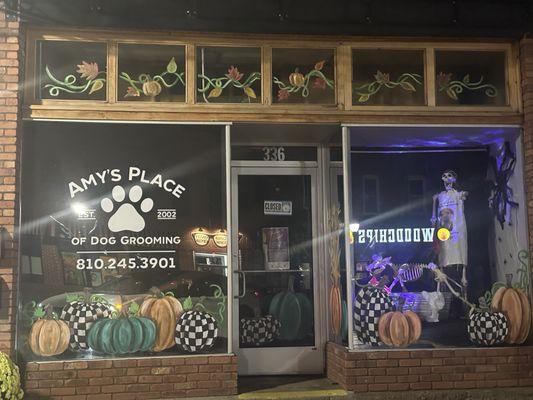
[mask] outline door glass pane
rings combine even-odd
[[[273,347],[310,346],[314,345],[314,313],[311,181],[310,175],[290,176],[286,175],[241,175],[238,180],[239,228],[239,268],[242,272],[238,291],[242,296],[239,303],[240,333],[240,347]]]

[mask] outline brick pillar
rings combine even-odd
[[[528,208],[529,236],[529,240],[530,254],[533,254],[533,39],[523,39],[520,45],[520,57],[521,73],[522,83],[521,81],[523,103],[524,121],[524,135],[523,139],[524,147],[525,189]],[[532,261],[529,265],[533,265]]]
[[[17,268],[17,249],[18,243],[15,239],[15,228],[18,218],[17,207],[18,199],[16,187],[19,156],[17,134],[19,107],[19,38],[19,21],[8,21],[4,12],[5,4],[0,0],[0,227],[3,231],[2,236],[3,247],[0,259],[0,350],[11,353],[13,349],[15,330],[16,289],[15,291]]]

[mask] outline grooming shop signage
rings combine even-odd
[[[388,228],[366,229],[359,229],[354,236],[356,244],[387,243],[424,243],[433,242],[435,228],[419,227],[415,227],[413,228]]]

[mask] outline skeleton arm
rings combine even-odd
[[[432,216],[430,221],[432,225],[435,225],[437,221],[436,213],[436,209],[438,197],[438,194],[434,195],[433,197],[432,212]]]

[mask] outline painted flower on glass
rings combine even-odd
[[[280,89],[282,90],[279,90],[277,95],[278,99],[278,100],[283,101],[281,100],[286,100],[290,95],[289,91],[285,89]]]
[[[78,68],[76,72],[80,73],[82,78],[86,78],[86,80],[93,80],[98,76],[99,70],[98,65],[96,62],[88,63],[82,60],[82,64],[78,64],[77,66]]]
[[[386,84],[390,82],[390,74],[388,73],[384,73],[378,70],[376,74],[374,76],[376,80],[376,82],[383,84]]]
[[[136,90],[136,89],[131,86],[130,85],[127,89],[125,96],[126,97],[138,97],[140,96],[140,92]]]
[[[323,78],[319,77],[316,77],[313,83],[313,87],[324,90],[326,89],[326,82]]]
[[[440,72],[437,76],[437,83],[440,88],[443,88],[448,86],[451,81],[452,74],[450,73],[446,74],[442,72]]]
[[[242,79],[243,75],[243,73],[240,73],[237,67],[231,66],[228,70],[228,74],[226,74],[226,77],[231,80],[234,81],[239,81]]]

